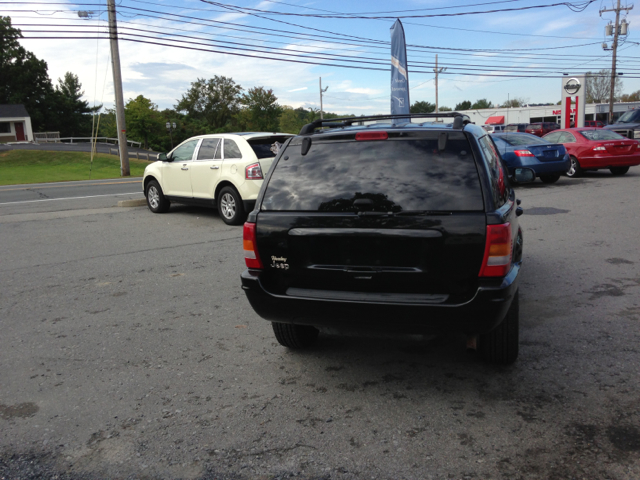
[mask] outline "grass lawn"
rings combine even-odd
[[[120,177],[120,164],[118,155],[95,154],[92,166],[89,152],[61,152],[30,150],[10,150],[0,153],[0,185],[7,185],[100,179],[116,178]],[[142,176],[145,168],[150,162],[142,160],[130,159],[130,176]]]

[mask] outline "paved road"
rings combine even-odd
[[[114,199],[123,200],[144,198],[141,185],[142,177],[124,177],[126,178],[38,184],[14,185],[0,186],[0,215],[4,215],[29,211],[49,211],[90,208],[95,208],[114,205]]]
[[[487,366],[465,351],[463,338],[371,338],[322,335],[319,345],[306,353],[294,353],[276,344],[268,323],[254,315],[240,288],[239,275],[243,267],[240,227],[225,226],[215,211],[176,206],[166,215],[153,215],[146,209],[67,203],[62,211],[49,211],[51,203],[15,205],[9,212],[0,207],[0,324],[0,478],[93,478],[340,479],[596,479],[629,480],[640,478],[640,252],[638,248],[640,170],[636,168],[622,178],[596,172],[583,179],[562,179],[553,186],[538,184],[517,189],[526,213],[520,218],[525,232],[525,264],[521,286],[522,347],[519,361],[509,369]]]

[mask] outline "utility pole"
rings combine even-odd
[[[107,0],[111,52],[112,62],[113,80],[115,93],[116,109],[116,119],[118,134],[118,139],[121,168],[121,176],[130,176],[129,160],[127,147],[126,130],[122,84],[120,61],[119,54],[117,29],[115,4],[114,0]]]
[[[600,10],[600,16],[606,12],[616,12],[615,24],[613,30],[613,36],[614,38],[611,50],[613,51],[612,58],[611,80],[609,106],[609,124],[613,123],[613,109],[615,89],[616,71],[616,62],[618,42],[618,38],[621,33],[620,30],[620,11],[624,10],[624,11],[628,12],[633,9],[633,6],[621,8],[620,4],[620,0],[617,0],[617,8],[605,9]],[[623,35],[627,35],[626,27],[625,29]],[[607,49],[605,43],[602,48]],[[625,28],[627,24],[625,23]]]
[[[438,68],[438,56],[436,53],[435,60],[435,67],[433,70],[435,74],[435,113],[439,113],[438,94],[438,74],[446,70],[446,68],[442,67]],[[436,123],[438,121],[437,117],[436,119]]]
[[[329,87],[328,86],[324,89],[322,89],[321,77],[319,77],[319,82],[320,100],[320,104],[321,106],[320,111],[321,121],[323,118],[323,93],[327,91]]]

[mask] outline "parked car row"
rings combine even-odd
[[[243,239],[247,269],[242,275],[242,287],[256,312],[271,323],[277,341],[288,348],[305,348],[317,339],[319,328],[430,334],[455,331],[466,335],[469,348],[476,348],[492,363],[509,364],[518,356],[518,281],[523,242],[517,219],[523,212],[512,185],[540,180],[552,184],[564,173],[573,178],[585,170],[608,168],[617,176],[626,173],[631,166],[640,164],[639,142],[603,128],[555,129],[541,136],[506,129],[490,134],[459,113],[439,114],[453,118],[453,124],[394,122],[399,116],[368,117],[375,124],[355,124],[364,118],[331,120],[329,126],[319,120],[303,127],[300,134],[254,133],[206,135],[190,138],[146,168],[142,184],[151,212],[167,212],[170,202],[215,206],[226,224],[244,224]],[[551,129],[543,123],[536,132]]]
[[[491,134],[509,170],[526,166],[533,169],[541,180],[546,183],[555,183],[562,173],[570,177],[578,177],[588,170],[609,169],[613,175],[622,175],[628,172],[630,166],[640,165],[640,150],[638,141],[626,138],[611,130],[595,127],[586,127],[554,130],[541,138],[525,133],[511,133]]]
[[[522,132],[532,134],[540,137],[549,132],[560,128],[559,124],[551,122],[540,122],[536,123],[513,123],[505,125],[483,125],[483,128],[489,133],[514,132]]]

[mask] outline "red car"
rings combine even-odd
[[[550,132],[559,129],[560,125],[556,123],[550,122],[539,122],[537,123],[531,123],[526,126],[525,133],[527,133],[541,137]]]
[[[600,121],[588,120],[590,121],[585,121],[585,127],[603,128],[605,125],[605,123],[601,121]]]
[[[542,137],[550,143],[560,143],[564,145],[571,158],[571,165],[566,175],[570,177],[578,177],[586,170],[596,170],[604,168],[608,168],[613,175],[622,175],[628,172],[630,166],[640,165],[640,150],[638,141],[626,138],[610,130],[598,128],[572,128],[568,129],[556,130]]]

